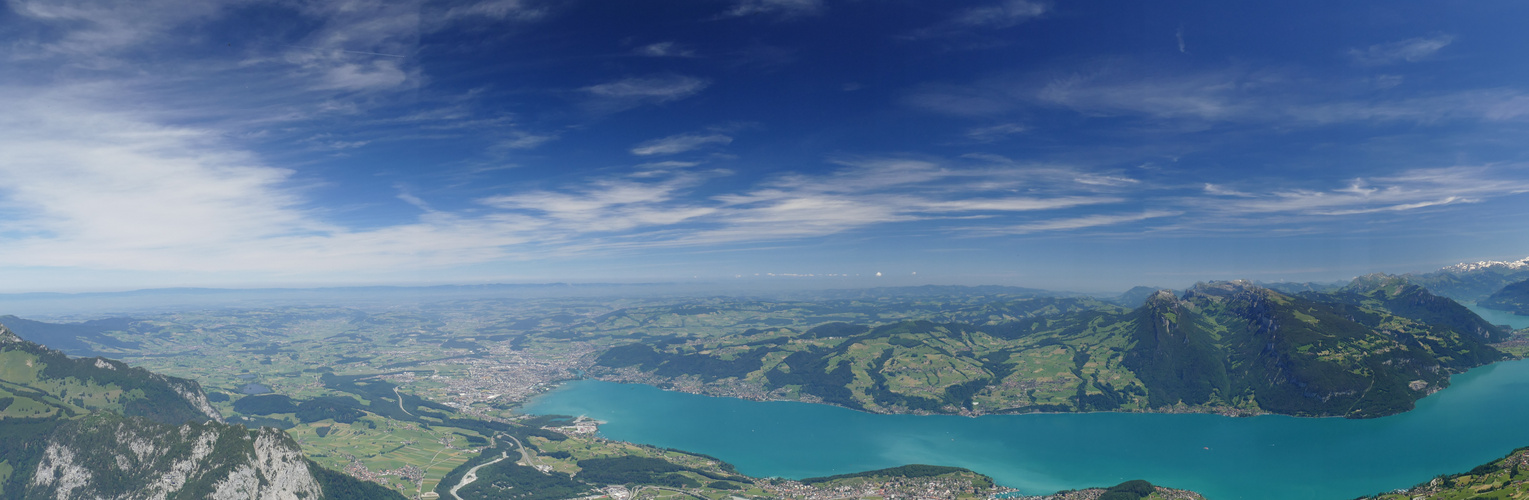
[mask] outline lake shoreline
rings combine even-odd
[[[1529,360],[1493,363],[1461,374],[1450,389],[1423,399],[1414,411],[1376,419],[1313,418],[1264,415],[1260,418],[1224,418],[1203,413],[1169,417],[1163,412],[1044,413],[960,418],[956,415],[877,414],[822,404],[769,404],[737,398],[698,395],[640,384],[613,383],[592,378],[567,382],[519,407],[524,413],[585,415],[609,422],[599,430],[608,439],[683,449],[720,457],[753,477],[812,477],[916,463],[963,467],[992,477],[1000,484],[1033,494],[1106,485],[1137,478],[1202,493],[1211,499],[1350,498],[1410,487],[1442,473],[1463,472],[1529,442],[1529,431],[1519,424],[1529,413]]]

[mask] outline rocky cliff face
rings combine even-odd
[[[267,428],[252,430],[224,423],[196,382],[157,374],[105,358],[72,358],[25,340],[0,325],[0,354],[28,369],[8,369],[5,387],[17,399],[27,399],[50,410],[26,416],[0,415],[0,459],[11,471],[0,480],[0,498],[67,500],[71,499],[134,500],[206,499],[221,500],[318,500],[326,498],[364,498],[342,492],[357,490],[353,479],[331,472],[320,481],[296,442],[282,430]],[[98,388],[103,392],[143,394],[139,397],[87,401],[52,393],[68,385]],[[324,485],[333,485],[340,494],[326,494]],[[392,492],[370,498],[397,497]]]
[[[123,500],[154,500],[172,498],[204,498],[220,500],[293,500],[322,498],[322,489],[310,473],[297,444],[287,434],[275,429],[247,430],[243,427],[212,423],[190,423],[174,426],[104,413],[62,425],[47,439],[36,468],[21,497],[62,500],[84,498]]]

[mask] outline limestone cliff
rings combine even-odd
[[[157,374],[105,358],[74,358],[25,340],[0,325],[0,361],[6,364],[0,384],[0,396],[8,400],[0,410],[0,462],[0,498],[34,500],[100,499],[105,500],[163,500],[186,499],[242,500],[306,500],[364,498],[402,498],[397,494],[337,473],[323,471],[303,457],[300,447],[286,432],[271,428],[252,429],[226,424],[196,382]]]

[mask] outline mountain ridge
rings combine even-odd
[[[0,461],[6,472],[0,479],[0,497],[26,499],[108,498],[123,499],[203,498],[218,500],[289,500],[403,498],[339,474],[315,474],[316,465],[304,457],[296,442],[284,432],[274,428],[247,429],[242,426],[226,424],[195,381],[166,376],[103,358],[73,358],[18,336],[6,326],[0,325],[0,396]],[[337,493],[326,495],[326,484]]]
[[[1509,311],[1519,315],[1529,315],[1529,279],[1509,284],[1478,303],[1480,306],[1495,309]]]
[[[1201,282],[1177,296],[1170,291],[1156,291],[1134,310],[1077,299],[1028,298],[967,307],[970,313],[945,313],[940,321],[907,320],[875,325],[825,324],[802,331],[779,329],[684,341],[655,339],[612,347],[595,359],[594,375],[610,380],[642,382],[705,393],[749,393],[822,402],[874,412],[979,414],[1046,411],[1201,411],[1369,418],[1411,410],[1414,401],[1447,385],[1449,375],[1507,357],[1488,344],[1507,335],[1457,303],[1393,275],[1375,275],[1356,280],[1339,292],[1288,295],[1244,281]]]

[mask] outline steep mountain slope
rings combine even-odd
[[[1350,284],[1335,292],[1316,297],[1368,308],[1385,310],[1397,315],[1452,329],[1457,332],[1472,335],[1488,342],[1496,342],[1506,339],[1510,332],[1481,318],[1459,303],[1451,299],[1433,294],[1427,288],[1412,282],[1405,277],[1377,273],[1357,278]]]
[[[1021,299],[963,309],[970,314],[941,314],[942,321],[904,321],[874,326],[830,322],[801,332],[784,328],[705,338],[668,338],[614,347],[599,356],[594,373],[607,379],[646,382],[690,391],[759,398],[788,397],[880,412],[984,413],[1094,410],[1265,412],[1310,416],[1375,417],[1409,410],[1415,400],[1447,385],[1449,374],[1504,358],[1488,344],[1507,335],[1458,304],[1396,277],[1372,276],[1357,280],[1338,292],[1287,295],[1244,282],[1201,283],[1177,297],[1168,291],[1158,291],[1133,311],[1074,299]]]
[[[16,407],[0,412],[0,416],[32,418],[69,418],[100,410],[114,411],[126,416],[141,417],[160,423],[175,424],[190,421],[221,421],[221,417],[208,401],[196,382],[157,374],[116,361],[103,358],[70,358],[62,353],[22,339],[0,325],[0,389],[27,401],[26,407]]]
[[[106,498],[113,499],[168,499],[172,498],[257,499],[389,498],[385,496],[357,496],[353,492],[377,493],[347,477],[314,473],[316,466],[304,459],[295,440],[275,428],[254,430],[224,424],[196,382],[160,375],[104,358],[73,358],[22,339],[0,325],[0,497],[26,499]]]
[[[1529,280],[1508,284],[1478,304],[1482,306],[1494,309],[1510,311],[1520,315],[1529,315]]]
[[[1415,400],[1447,384],[1449,374],[1502,359],[1503,355],[1485,343],[1502,332],[1455,304],[1441,298],[1459,310],[1435,303],[1435,298],[1416,288],[1382,301],[1360,292],[1370,290],[1364,282],[1356,279],[1348,294],[1310,294],[1290,296],[1241,282],[1202,283],[1186,293],[1183,300],[1222,329],[1215,342],[1227,365],[1230,385],[1220,393],[1231,403],[1254,402],[1263,410],[1292,415],[1343,415],[1353,417],[1374,417],[1410,410]],[[1441,313],[1435,309],[1464,313],[1464,317]]]
[[[1529,499],[1529,447],[1515,450],[1503,458],[1474,468],[1468,472],[1443,475],[1409,489],[1394,491],[1366,498],[1374,500],[1408,500],[1420,498],[1453,500],[1458,499]]]

